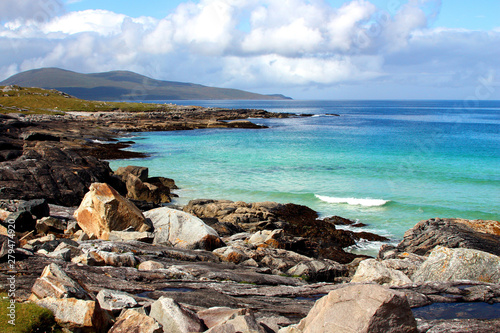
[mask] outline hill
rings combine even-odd
[[[257,94],[241,90],[203,86],[198,84],[156,80],[130,71],[115,71],[100,73],[84,74],[57,68],[43,68],[23,72],[15,75],[3,81],[0,85],[15,85],[27,87],[36,87],[48,89],[55,89],[82,99],[110,101],[125,100],[220,100],[228,99],[245,100],[280,100],[289,98],[279,94],[267,95]]]

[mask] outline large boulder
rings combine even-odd
[[[172,179],[161,177],[148,178],[149,170],[147,167],[133,166],[119,167],[115,172],[115,175],[119,177],[126,185],[127,195],[126,193],[127,198],[133,200],[150,202],[156,204],[171,202],[171,197],[170,188],[176,188],[175,183]]]
[[[465,248],[474,249],[490,253],[496,255],[500,255],[500,248],[498,245],[500,242],[500,236],[493,233],[483,232],[489,228],[479,228],[487,222],[491,222],[486,225],[492,225],[493,221],[474,220],[466,222],[466,220],[458,219],[447,219],[435,218],[433,219],[425,220],[418,223],[404,234],[404,239],[400,242],[396,248],[398,252],[411,252],[420,255],[428,255],[436,246],[443,246],[449,248]]]
[[[130,295],[124,292],[113,290],[107,289],[103,289],[98,292],[96,297],[99,304],[102,309],[110,311],[116,314],[120,313],[124,308],[132,308],[137,306],[137,303],[134,298]]]
[[[85,196],[79,207],[75,212],[75,217],[80,227],[86,234],[96,236],[97,238],[107,240],[111,231],[115,230],[120,231],[132,227],[134,231],[142,232],[151,230],[151,226],[146,220],[141,211],[132,203],[123,197],[109,185],[104,183],[95,183],[90,186],[90,190]]]
[[[155,233],[154,244],[165,244],[186,249],[202,249],[210,251],[219,247],[224,246],[224,244],[215,230],[208,226],[200,219],[192,215],[185,212],[165,207],[146,211],[143,215],[153,223]]]
[[[163,327],[163,333],[177,333],[198,332],[202,332],[206,330],[206,327],[196,314],[190,310],[179,304],[171,298],[161,297],[151,305],[151,309],[150,316],[160,323]]]
[[[344,332],[361,333],[365,332],[376,333],[406,332],[417,333],[416,322],[405,296],[375,284],[363,285],[351,285],[332,291],[326,296],[317,301],[307,316],[295,328],[298,333],[333,333]]]
[[[412,278],[415,282],[434,281],[471,280],[500,284],[500,257],[492,254],[477,250],[457,248],[458,249],[451,249],[443,247],[437,247],[431,253],[428,258],[415,273]]]

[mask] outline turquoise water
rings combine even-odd
[[[250,202],[265,201],[289,202],[310,206],[323,216],[338,215],[368,224],[367,230],[386,235],[396,241],[402,238],[404,232],[421,220],[436,217],[458,217],[470,219],[500,219],[500,101],[483,101],[473,108],[465,108],[457,101],[174,101],[178,104],[243,108],[259,108],[271,111],[314,114],[314,117],[283,119],[252,119],[255,123],[267,125],[269,129],[216,129],[170,132],[141,133],[133,139],[136,143],[131,149],[151,154],[150,158],[133,161],[111,161],[111,168],[133,164],[150,167],[150,175],[172,177],[181,188],[176,204],[184,204],[192,198],[205,198],[239,200]],[[340,113],[340,117],[324,115],[329,113]]]

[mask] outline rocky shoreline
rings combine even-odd
[[[496,332],[500,326],[500,222],[492,221],[435,218],[417,223],[397,246],[383,245],[377,258],[355,255],[343,250],[361,240],[387,241],[379,235],[344,230],[337,226],[354,223],[341,217],[319,218],[316,212],[304,206],[269,202],[251,203],[201,199],[175,209],[163,205],[174,197],[175,181],[164,177],[149,177],[147,168],[132,166],[112,171],[103,159],[141,157],[140,153],[120,150],[133,143],[116,142],[116,138],[133,131],[187,130],[198,128],[258,128],[244,118],[291,117],[259,110],[232,110],[181,107],[175,112],[152,112],[68,113],[64,115],[0,115],[0,235],[1,243],[0,284],[5,291],[9,290],[8,279],[16,276],[15,302],[33,302],[52,311],[58,324],[68,331],[79,332],[381,332]],[[453,311],[450,305],[483,306],[481,318],[456,315],[454,319],[436,318],[424,314],[439,305],[448,315]],[[15,242],[15,271],[9,265],[9,248]]]

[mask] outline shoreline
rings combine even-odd
[[[58,324],[67,327],[91,327],[96,331],[107,332],[110,326],[123,325],[129,308],[140,312],[143,320],[155,317],[153,309],[168,298],[183,311],[202,323],[198,331],[206,331],[208,320],[204,311],[214,311],[215,307],[227,306],[234,319],[252,322],[258,332],[302,332],[298,321],[310,315],[322,296],[338,292],[357,293],[356,288],[367,288],[368,293],[380,292],[400,296],[406,310],[401,316],[411,320],[412,332],[428,327],[472,327],[485,329],[499,324],[500,320],[430,320],[420,316],[416,323],[411,310],[445,302],[500,302],[500,280],[493,264],[490,281],[482,281],[485,275],[476,276],[475,262],[459,270],[465,274],[457,281],[438,275],[430,277],[432,270],[428,262],[439,253],[464,256],[471,254],[499,258],[500,235],[493,232],[500,222],[451,219],[432,219],[418,223],[397,246],[383,245],[376,259],[348,254],[343,249],[362,239],[385,241],[374,234],[342,230],[341,226],[355,223],[337,216],[320,220],[317,212],[305,206],[267,202],[251,203],[204,199],[192,200],[181,211],[161,206],[171,200],[175,181],[162,177],[149,177],[147,167],[130,167],[113,171],[103,159],[144,158],[145,153],[120,150],[131,146],[133,141],[118,141],[126,133],[203,128],[257,128],[255,124],[240,119],[252,117],[289,117],[294,115],[270,113],[260,110],[215,110],[211,108],[185,108],[171,115],[165,112],[72,114],[61,116],[34,115],[28,116],[0,115],[2,158],[0,172],[1,219],[8,221],[21,212],[23,206],[32,205],[41,198],[51,205],[40,219],[30,220],[28,229],[16,230],[16,255],[17,283],[16,298],[19,303],[29,300],[52,310]],[[74,214],[74,207],[85,209],[85,197],[90,196],[93,202],[111,199],[138,210],[139,222],[132,227],[130,213],[113,206],[111,222],[122,216],[125,223],[106,230],[102,224],[95,229],[96,220]],[[56,303],[67,308],[74,299],[94,305],[93,322],[75,323],[58,312]],[[190,219],[186,234],[165,235],[162,227],[170,214],[177,214],[176,222],[169,220],[167,229],[182,230],[182,225],[172,227],[173,223]],[[102,292],[110,293],[111,299],[130,300],[115,309],[102,299]],[[7,261],[0,264],[2,288],[8,274]],[[232,319],[226,318],[213,326],[225,327]],[[64,296],[56,294],[55,290],[73,290]],[[200,231],[200,238],[192,239]]]

